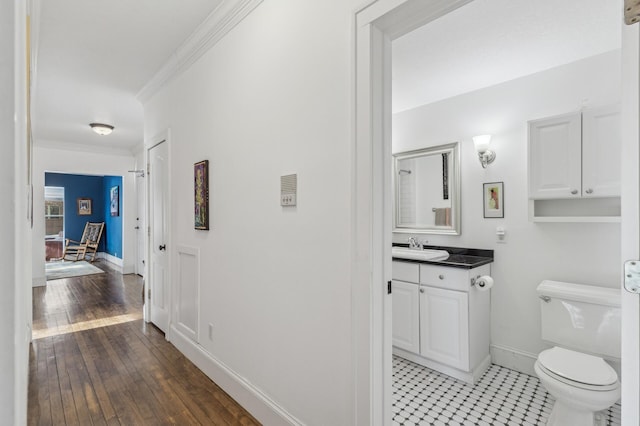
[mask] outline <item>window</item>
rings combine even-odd
[[[62,239],[64,236],[64,187],[53,187],[45,186],[45,239]]]

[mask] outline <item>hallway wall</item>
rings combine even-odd
[[[272,0],[261,3],[253,12],[183,74],[171,81],[144,105],[146,144],[155,142],[151,137],[170,127],[172,235],[172,265],[178,265],[178,246],[200,253],[199,286],[198,353],[234,372],[249,387],[292,417],[307,425],[351,425],[353,404],[351,337],[351,246],[352,166],[351,101],[353,14],[360,1],[329,0],[320,2],[302,2],[295,0]],[[206,159],[210,161],[210,231],[193,230],[193,163]],[[290,174],[298,175],[298,206],[280,207],[280,176]],[[180,277],[175,266],[172,277],[176,286]]]

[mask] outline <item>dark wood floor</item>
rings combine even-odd
[[[50,281],[43,287],[35,288],[33,293],[34,337],[30,357],[28,424],[33,425],[159,425],[168,424],[191,425],[255,425],[259,423],[169,343],[158,329],[142,320],[142,279],[136,275],[120,275],[101,260],[95,264],[107,273]]]

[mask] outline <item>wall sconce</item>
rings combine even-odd
[[[100,135],[108,135],[113,132],[114,126],[108,124],[98,123],[89,123],[90,126],[94,132]]]
[[[480,135],[472,138],[474,143],[475,148],[478,153],[479,159],[483,168],[486,168],[488,164],[492,163],[496,156],[495,152],[489,149],[491,137],[491,135]]]

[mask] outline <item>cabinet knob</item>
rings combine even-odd
[[[593,193],[593,189],[590,188],[585,191],[588,195],[589,194]]]
[[[420,293],[424,293],[425,292],[424,288],[420,288],[419,292],[420,290]]]
[[[578,194],[578,190],[575,189],[571,191],[571,194],[575,195]]]
[[[445,278],[444,275],[440,274],[442,275],[439,275],[439,279],[442,280]]]

